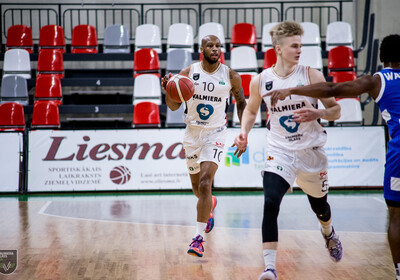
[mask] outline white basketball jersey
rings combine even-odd
[[[275,107],[271,108],[270,97],[263,97],[268,109],[269,117],[267,125],[267,134],[268,144],[277,147],[282,147],[289,150],[299,150],[319,146],[323,146],[326,142],[327,136],[325,131],[317,120],[309,122],[297,123],[293,120],[294,111],[303,108],[318,108],[318,99],[304,96],[292,95],[283,100],[279,100]],[[272,90],[283,89],[293,87],[308,85],[310,84],[309,73],[309,67],[301,65],[297,65],[294,71],[286,77],[281,77],[276,74],[272,67],[264,70],[261,74],[260,85],[260,91],[261,97]]]
[[[229,76],[229,67],[223,64],[220,64],[217,70],[212,73],[207,72],[201,67],[201,62],[198,62],[191,65],[189,75],[194,80],[195,91],[193,97],[187,101],[187,111],[185,115],[185,122],[187,125],[208,128],[216,128],[226,125],[226,113],[231,90],[231,86]]]

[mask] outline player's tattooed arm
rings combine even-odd
[[[246,106],[246,101],[244,96],[244,92],[242,87],[242,83],[240,75],[236,72],[234,70],[230,69],[229,73],[231,85],[232,86],[231,91],[236,101],[237,111],[238,116],[240,121],[242,119],[242,115],[244,110]]]

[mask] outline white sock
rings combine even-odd
[[[265,265],[265,269],[276,269],[276,258],[277,250],[269,249],[264,249],[263,252]]]
[[[396,280],[400,280],[400,263],[396,263],[394,264],[396,272],[396,278],[397,276]]]
[[[332,227],[331,223],[327,224],[322,224],[321,222],[321,227],[322,231],[325,236],[329,237],[333,230]]]
[[[205,240],[205,230],[207,226],[207,223],[196,222],[196,232],[195,236],[200,235],[204,238],[202,239]]]

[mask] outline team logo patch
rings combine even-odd
[[[214,110],[214,109],[211,105],[205,104],[199,104],[196,109],[199,115],[200,119],[205,120],[206,120],[213,114]]]
[[[200,77],[200,73],[194,73],[193,76],[193,80],[198,80]]]
[[[282,116],[279,120],[280,123],[282,127],[283,127],[290,133],[298,132],[297,131],[300,124],[295,122],[292,117],[294,117],[291,115],[289,116]]]
[[[270,91],[272,89],[273,85],[273,81],[269,81],[265,83],[265,86],[266,90]]]
[[[274,157],[270,156],[268,156],[267,160],[270,161],[274,159]]]
[[[224,85],[225,85],[225,82],[221,81],[219,81],[219,84]]]

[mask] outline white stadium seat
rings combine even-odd
[[[213,22],[208,22],[210,23],[205,23],[199,26],[198,39],[199,50],[201,46],[201,41],[205,36],[210,35],[214,35],[218,37],[221,43],[221,51],[225,53],[226,52],[225,45],[225,35],[223,26],[221,24]]]

